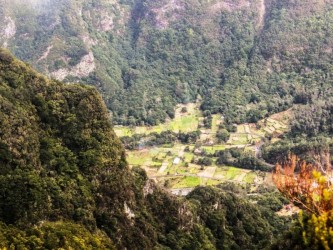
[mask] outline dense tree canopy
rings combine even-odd
[[[269,246],[275,237],[278,228],[284,228],[283,221],[275,215],[275,211],[266,205],[256,207],[248,201],[246,195],[235,195],[229,188],[198,188],[185,198],[177,198],[162,190],[147,178],[145,171],[139,168],[129,169],[126,162],[124,150],[110,125],[110,118],[100,96],[94,88],[76,84],[65,84],[51,80],[37,73],[28,65],[15,59],[7,50],[0,49],[0,194],[0,247],[10,249],[50,249],[63,248],[86,249],[161,249],[219,249],[226,247],[256,249]],[[186,134],[177,134],[180,140],[192,138]],[[175,135],[166,132],[166,137]]]
[[[56,2],[34,3],[38,6],[21,6],[19,1],[8,1],[0,8],[1,14],[0,23],[14,33],[11,39],[4,35],[0,42],[7,45],[19,58],[28,61],[44,72],[68,81],[79,81],[96,86],[103,95],[108,108],[112,111],[114,123],[127,125],[156,124],[174,116],[174,108],[177,103],[187,103],[202,98],[202,110],[214,113],[223,113],[228,123],[255,122],[269,114],[284,110],[295,104],[310,104],[318,99],[325,100],[332,84],[332,59],[331,52],[333,32],[333,7],[330,1],[279,0],[265,1],[249,0],[246,5],[243,0],[235,2],[180,0],[173,2],[166,0],[148,1],[144,0],[114,1],[99,0],[92,3],[84,0],[70,1],[61,0]],[[77,69],[77,65],[86,69],[87,74]],[[93,56],[87,61],[83,60],[90,52]],[[11,29],[15,23],[16,30]]]

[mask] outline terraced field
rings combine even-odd
[[[175,118],[164,123],[156,126],[140,126],[134,127],[114,126],[114,130],[119,137],[124,136],[131,136],[134,134],[147,134],[155,132],[160,133],[164,131],[170,130],[176,132],[190,132],[198,130],[199,116],[201,115],[198,108],[198,104],[190,103],[186,105],[178,105],[175,114]],[[182,107],[186,108],[187,112],[181,113]]]
[[[185,145],[179,144],[154,147],[149,147],[138,150],[127,151],[129,166],[139,166],[145,169],[149,177],[155,180],[163,186],[172,189],[183,189],[190,188],[200,185],[216,185],[223,182],[232,182],[244,185],[252,185],[256,186],[265,183],[270,183],[270,174],[261,172],[227,166],[217,166],[215,162],[217,158],[212,156],[217,151],[221,151],[233,147],[244,148],[245,151],[249,151],[256,154],[261,142],[264,138],[269,136],[274,140],[278,140],[278,136],[284,133],[288,130],[288,120],[290,116],[290,111],[286,111],[260,121],[256,124],[241,124],[237,126],[237,131],[231,134],[227,143],[223,144],[218,144],[216,138],[216,134],[221,123],[223,123],[223,117],[218,114],[212,116],[212,124],[211,128],[200,128],[201,136],[195,145]],[[176,110],[174,119],[160,125],[151,127],[116,127],[115,130],[118,136],[130,136],[134,134],[148,134],[152,132],[160,133],[161,131],[171,130],[175,132],[189,132],[197,130],[199,122],[203,119],[199,109],[199,104],[192,103],[185,105],[179,105]],[[200,158],[199,154],[195,150],[211,155],[212,165],[208,166],[196,165],[194,160]],[[186,112],[182,113],[184,107],[186,108]]]

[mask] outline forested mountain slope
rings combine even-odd
[[[0,43],[8,48],[18,57],[29,62],[41,71],[57,79],[68,81],[80,81],[96,86],[101,91],[108,108],[112,110],[114,123],[131,125],[144,123],[151,124],[162,122],[168,117],[173,117],[175,103],[194,101],[199,97],[203,98],[202,109],[223,113],[229,122],[255,121],[267,114],[286,109],[295,103],[309,103],[311,99],[326,98],[331,92],[333,25],[333,5],[331,1],[319,0],[212,0],[208,1],[190,0],[117,0],[113,1],[99,0],[89,1],[85,0],[73,1],[65,0],[53,1],[31,0],[22,2],[18,0],[11,1],[1,0],[0,21],[2,27]]]
[[[54,80],[50,80],[34,71],[29,65],[17,60],[6,50],[0,48],[0,220],[0,247],[10,249],[70,249],[232,249],[255,249],[268,247],[286,226],[284,219],[278,217],[274,212],[282,207],[282,202],[275,198],[274,208],[251,204],[245,197],[231,188],[223,187],[224,191],[214,188],[197,188],[186,198],[182,199],[172,196],[155,186],[147,177],[144,171],[136,168],[130,170],[127,165],[124,151],[110,124],[110,118],[99,94],[93,87],[75,84],[64,84]]]

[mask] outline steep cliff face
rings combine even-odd
[[[46,73],[60,80],[70,76],[78,78],[86,77],[95,70],[95,65],[94,57],[92,51],[92,47],[104,42],[103,36],[110,31],[119,32],[124,28],[129,9],[126,4],[121,4],[114,1],[96,1],[92,4],[87,1],[76,1],[74,2],[65,0],[55,1],[36,1],[3,1],[2,10],[3,16],[1,21],[5,27],[1,41],[2,46],[11,48],[20,58],[31,61],[33,65],[42,70]],[[103,37],[96,37],[96,33]]]

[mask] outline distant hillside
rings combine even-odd
[[[0,248],[15,249],[191,249],[239,249],[243,246],[247,249],[256,249],[268,246],[286,226],[285,220],[275,215],[276,209],[282,208],[283,203],[280,198],[274,196],[275,202],[274,209],[267,206],[256,206],[248,201],[244,195],[229,187],[224,187],[222,191],[216,188],[197,188],[185,199],[176,198],[163,191],[148,179],[145,172],[137,168],[130,170],[127,165],[123,148],[112,130],[108,114],[100,96],[95,88],[76,84],[64,84],[54,80],[50,80],[34,71],[30,66],[16,59],[6,50],[0,48],[0,220]]]
[[[176,103],[195,101],[198,97],[203,99],[202,109],[224,114],[229,123],[249,121],[256,121],[268,114],[284,110],[296,103],[305,103],[332,95],[330,86],[332,85],[333,5],[331,1],[319,0],[239,0],[235,1],[223,0],[200,1],[196,0],[165,0],[149,1],[145,0],[47,1],[30,0],[27,4],[19,0],[11,1],[2,0],[0,14],[0,23],[4,28],[0,36],[0,44],[6,46],[19,58],[27,61],[46,74],[60,80],[69,81],[80,81],[98,87],[108,107],[112,111],[114,124],[139,125],[143,123],[152,125],[174,116],[174,107]]]

